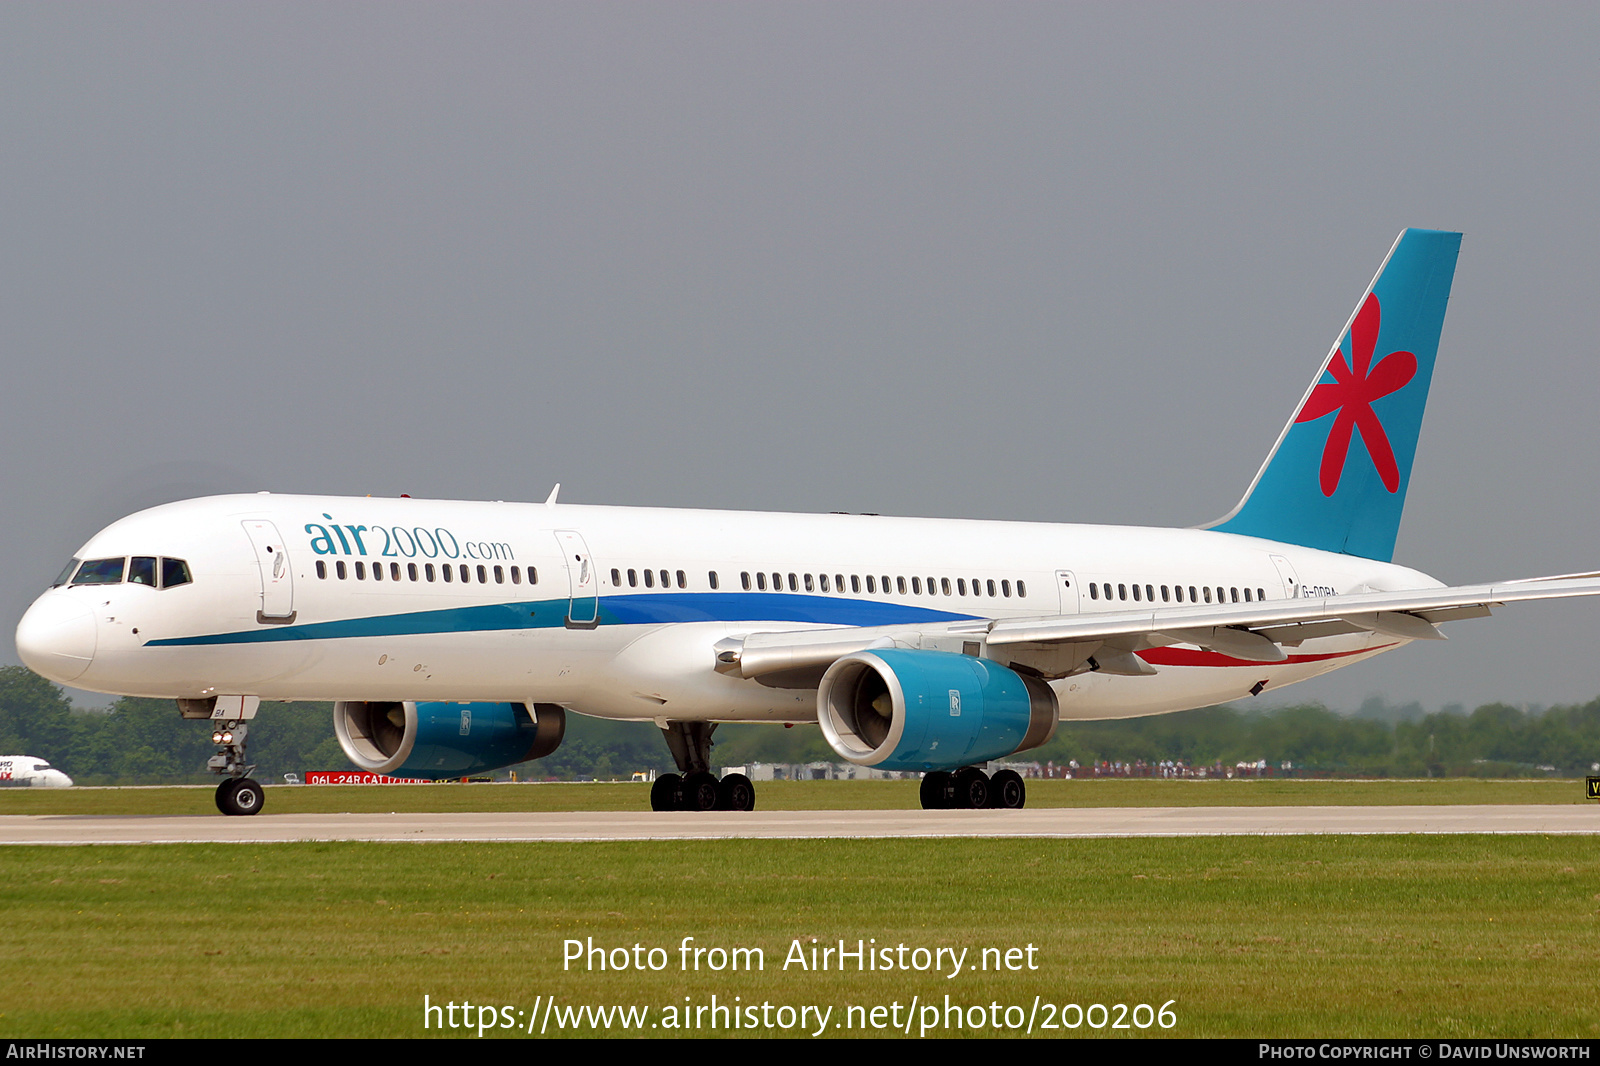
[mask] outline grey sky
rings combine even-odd
[[[1411,224],[1466,232],[1397,559],[1453,582],[1600,568],[1595,369],[1600,9],[1591,6],[861,4],[10,4],[0,5],[0,437],[6,453],[4,640],[27,603],[94,529],[137,507],[202,492],[258,490],[540,500],[559,479],[564,501],[1189,525],[1218,517],[1235,503],[1398,230]],[[1585,652],[1600,604],[1532,605],[1450,629],[1451,636],[1284,692],[1351,708],[1369,693],[1440,703],[1585,701],[1600,692],[1600,665]]]

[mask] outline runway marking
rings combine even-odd
[[[1052,808],[1017,811],[811,811],[694,814],[639,812],[258,815],[249,817],[201,816],[0,816],[0,844],[41,845],[189,843],[261,843],[307,841],[470,841],[525,842],[832,838],[1065,838],[1355,834],[1600,834],[1600,807],[1573,805],[1342,806],[1129,808]]]

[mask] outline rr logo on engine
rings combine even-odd
[[[959,690],[949,690],[949,713],[951,717],[959,717],[961,714],[961,699]]]

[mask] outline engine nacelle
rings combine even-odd
[[[1059,717],[1058,699],[1046,683],[987,660],[949,652],[885,649],[852,653],[836,660],[824,675],[818,693],[818,721],[833,750],[852,763],[887,770],[914,771],[950,770],[999,758],[1046,743],[1054,734]]]
[[[565,716],[564,708],[552,704],[340,701],[334,705],[334,726],[340,745],[351,762],[369,772],[395,776],[446,778],[467,776],[547,756],[557,749],[564,734]]]

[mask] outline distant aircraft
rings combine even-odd
[[[1142,716],[1226,702],[1316,676],[1419,639],[1441,639],[1438,623],[1485,616],[1505,602],[1600,594],[1597,573],[1453,587],[1391,562],[1460,243],[1459,233],[1407,229],[1395,243],[1238,506],[1209,528],[1173,529],[582,506],[461,502],[252,494],[190,500],[139,512],[96,533],[22,618],[15,638],[22,661],[49,679],[96,691],[177,699],[183,715],[214,721],[220,809],[253,814],[263,802],[245,755],[245,736],[261,700],[335,700],[334,729],[350,761],[372,774],[456,778],[544,756],[562,741],[566,712],[656,722],[681,772],[655,780],[654,809],[753,809],[754,785],[743,775],[712,776],[711,737],[718,722],[818,722],[834,751],[857,765],[921,773],[924,807],[1022,807],[1025,783],[1010,769],[986,775],[983,765],[1049,741],[1059,721]]]
[[[71,787],[74,782],[63,772],[53,768],[44,760],[26,756],[0,756],[0,786]]]

